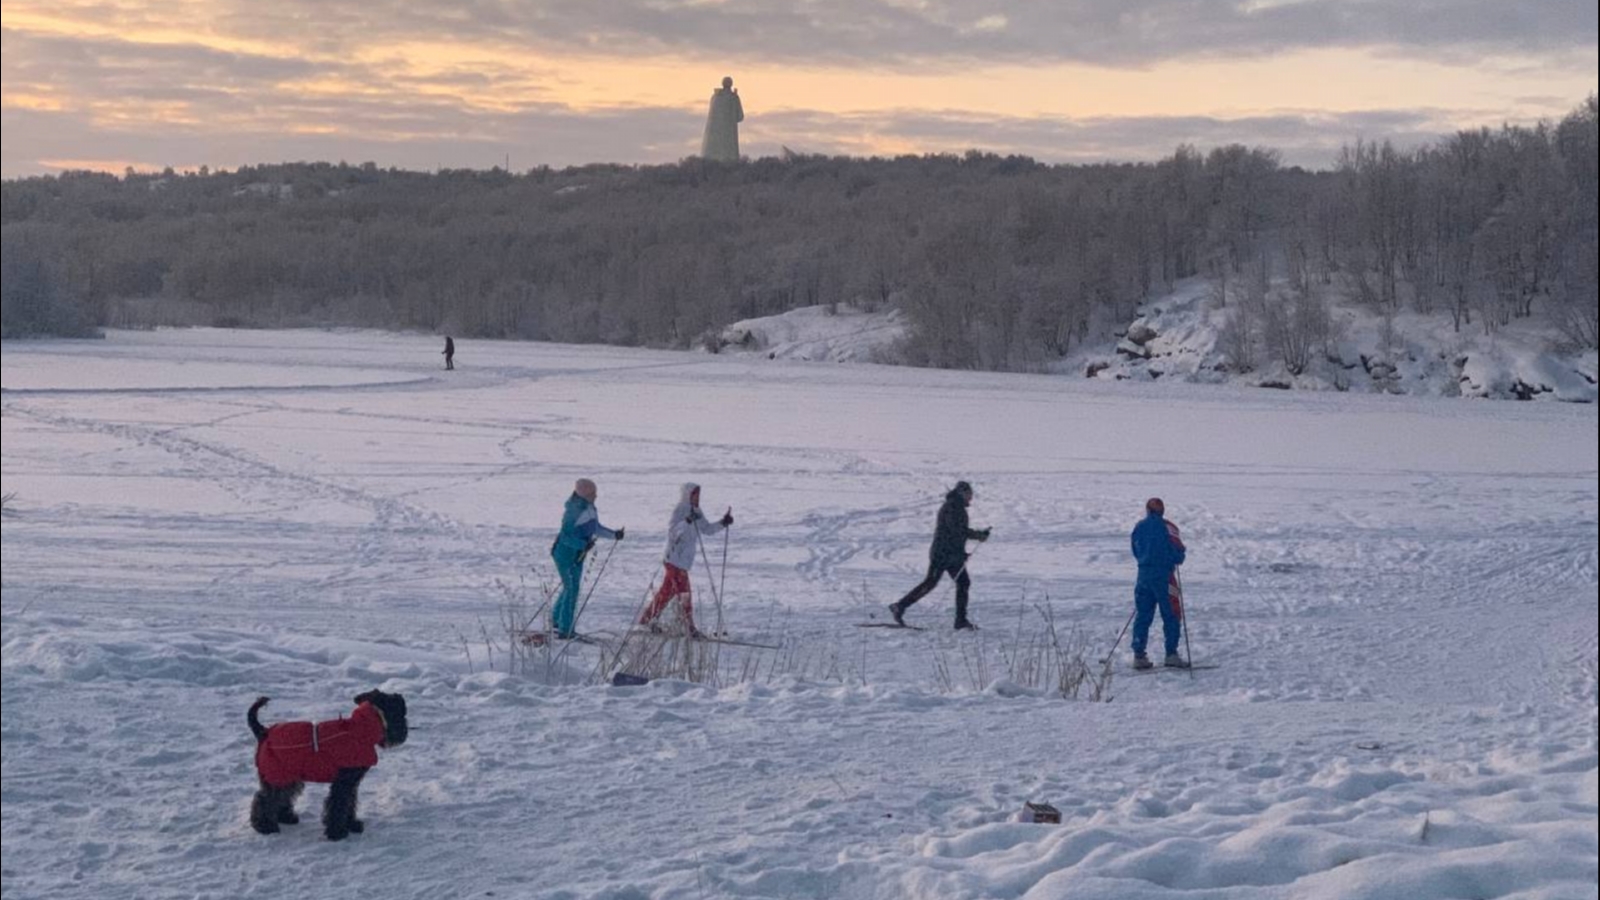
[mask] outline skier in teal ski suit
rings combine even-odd
[[[552,626],[558,638],[569,639],[575,636],[575,616],[585,557],[597,538],[604,537],[620,541],[624,536],[625,528],[609,529],[600,523],[595,505],[597,487],[592,480],[586,478],[577,480],[573,494],[566,500],[560,531],[550,551],[562,583],[562,589],[552,611]]]

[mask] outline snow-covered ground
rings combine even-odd
[[[5,343],[3,357],[3,644],[1,876],[5,898],[334,897],[793,898],[1594,898],[1597,875],[1597,417],[1594,405],[1445,402],[1405,397],[946,372],[586,347],[459,342],[457,372],[439,372],[435,339],[392,335],[194,330],[112,334],[106,341]],[[623,630],[659,563],[663,530],[681,480],[702,481],[708,511],[734,506],[725,609],[733,633],[786,645],[761,658],[764,676],[716,690],[675,681],[615,689],[485,670],[484,648],[460,642],[498,615],[497,582],[542,567],[562,501],[580,474],[598,479],[603,520],[629,528],[581,622],[584,630]],[[1215,670],[1115,677],[1110,704],[1054,700],[1005,681],[997,660],[1043,604],[1100,648],[1112,643],[1131,606],[1126,533],[1152,493],[1185,528],[1194,656]],[[242,717],[255,695],[271,694],[267,719],[333,717],[372,685],[407,694],[412,740],[385,755],[362,789],[367,833],[334,845],[317,833],[318,788],[301,801],[308,823],[271,839],[248,830],[252,743]],[[971,564],[978,635],[951,635],[948,585],[911,612],[922,633],[857,628],[919,577],[939,497],[958,476],[977,485],[973,520],[995,530]],[[1012,823],[1024,800],[1050,801],[1065,813],[1061,826]],[[562,673],[586,674],[597,650],[576,646]]]

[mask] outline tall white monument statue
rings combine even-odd
[[[710,160],[735,162],[739,160],[738,125],[744,118],[742,103],[730,77],[724,77],[720,88],[714,91],[711,97],[702,145],[702,156]]]

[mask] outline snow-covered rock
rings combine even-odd
[[[1589,403],[1596,400],[1596,385],[1583,375],[1579,367],[1546,353],[1529,353],[1525,347],[1502,344],[1464,357],[1461,367],[1460,383],[1462,395],[1470,397],[1533,399],[1546,395],[1558,400]]]
[[[1582,403],[1597,401],[1595,352],[1576,354],[1560,352],[1558,336],[1541,319],[1517,320],[1488,336],[1476,325],[1457,333],[1445,315],[1396,314],[1387,324],[1382,316],[1334,294],[1329,299],[1335,334],[1313,352],[1306,369],[1291,373],[1258,336],[1254,364],[1241,369],[1223,346],[1223,331],[1231,310],[1219,302],[1210,283],[1194,278],[1142,306],[1138,317],[1106,343],[1088,345],[1067,359],[1060,370],[1102,379],[1123,381],[1165,377],[1197,383],[1232,383],[1258,387],[1500,399],[1546,399]]]
[[[719,352],[738,352],[758,354],[771,358],[840,362],[869,362],[879,360],[907,334],[900,310],[869,312],[847,307],[810,306],[792,310],[779,315],[742,320],[726,327],[709,343]]]
[[[1115,348],[1115,352],[1129,359],[1148,360],[1151,355],[1150,350],[1142,344],[1133,340],[1131,336],[1119,342]]]

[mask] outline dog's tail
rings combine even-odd
[[[269,702],[269,697],[261,696],[249,708],[247,716],[248,723],[258,743],[266,738],[268,731],[260,722],[258,716],[258,711]]]

